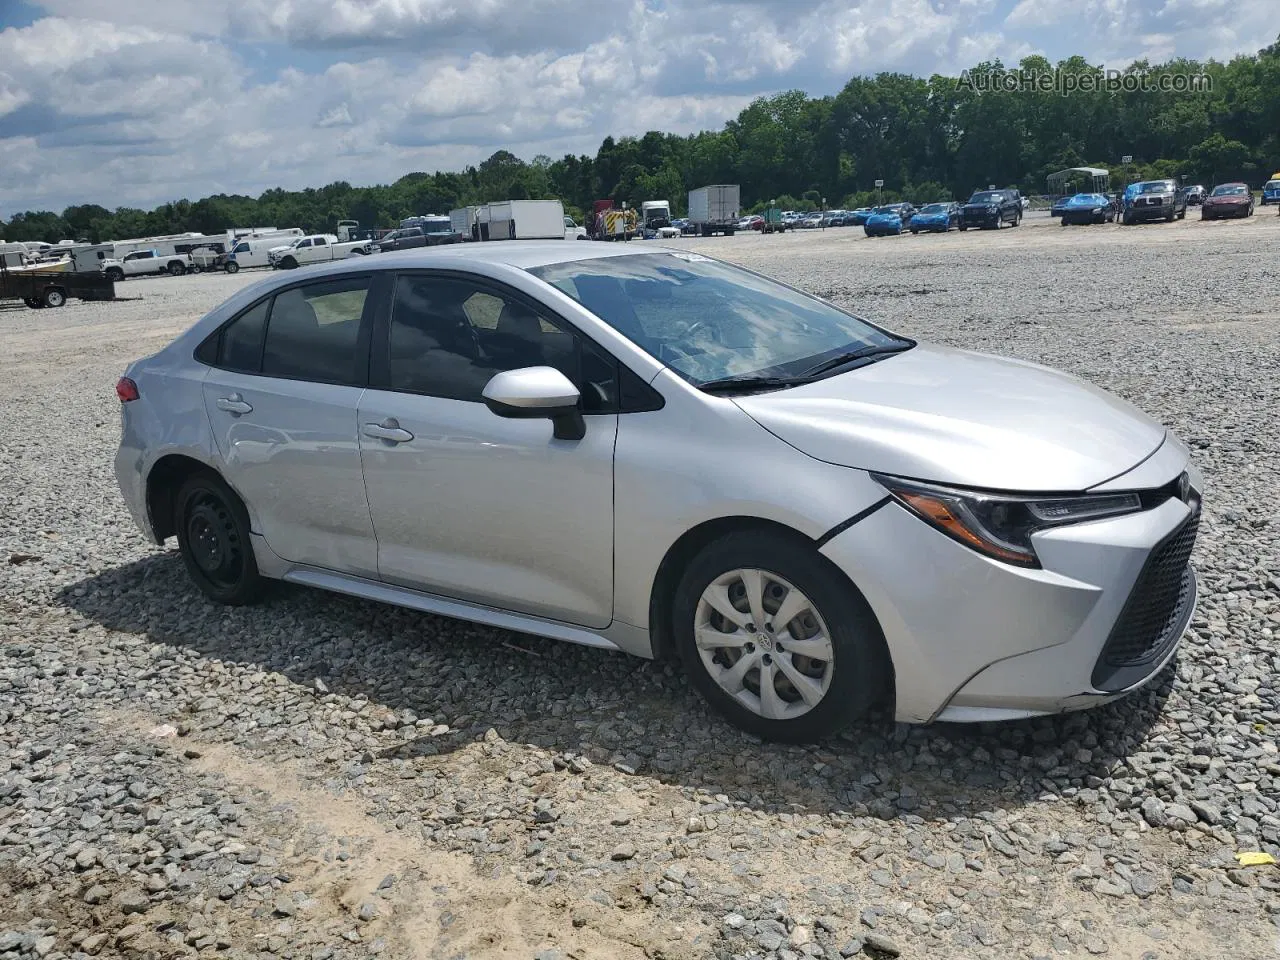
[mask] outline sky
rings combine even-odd
[[[1175,56],[1227,59],[1274,42],[1276,0],[497,0],[0,0],[0,220],[24,209],[62,209],[73,202],[150,208],[165,201],[224,193],[258,194],[269,187],[296,189],[342,180],[358,185],[392,182],[409,171],[459,170],[505,147],[521,157],[595,152],[602,138],[657,130],[680,133],[717,128],[757,96],[799,87],[814,96],[836,93],[852,75],[891,70],[918,74],[951,73],[996,56],[1009,65],[1034,52],[1054,61],[1077,53],[1108,67]]]

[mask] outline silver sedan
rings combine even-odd
[[[883,701],[902,722],[981,721],[1059,712],[1103,702],[1144,684],[1173,657],[1196,600],[1196,579],[1189,562],[1200,513],[1201,478],[1180,441],[1133,407],[1074,378],[1037,365],[918,343],[761,276],[694,253],[655,247],[553,242],[483,243],[397,253],[272,277],[239,292],[158,353],[133,364],[118,384],[124,424],[115,468],[124,497],[142,532],[156,544],[175,536],[193,582],[215,602],[248,604],[277,579],[635,655],[677,659],[700,692],[733,723],[764,737],[798,742],[824,736]]]

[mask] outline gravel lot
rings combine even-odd
[[[674,242],[752,266],[919,338],[1045,362],[1071,371],[1136,402],[1188,441],[1207,476],[1206,511],[1195,556],[1205,590],[1176,666],[1148,690],[1095,712],[983,728],[894,726],[882,717],[811,749],[758,744],[711,716],[673,668],[295,588],[252,610],[214,608],[189,585],[175,551],[146,546],[127,518],[110,469],[119,427],[112,384],[129,360],[153,350],[255,274],[129,281],[117,289],[133,301],[52,310],[0,309],[0,464],[0,957],[203,956],[506,958],[967,957],[1275,958],[1280,952],[1280,868],[1238,866],[1237,851],[1280,852],[1280,652],[1280,517],[1275,508],[1280,447],[1280,318],[1275,260],[1280,221],[1267,210],[1247,221],[1063,228],[1037,214],[1016,230],[867,240],[858,229]]]

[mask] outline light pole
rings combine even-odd
[[[875,179],[874,184],[878,192],[878,199],[877,206],[883,206],[883,191],[884,179]]]
[[[820,222],[820,226],[822,230],[825,230],[825,214],[827,201],[824,195],[821,199],[821,211],[824,215]]]

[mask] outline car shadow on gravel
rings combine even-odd
[[[536,745],[569,762],[575,756],[773,812],[828,813],[840,810],[883,817],[979,816],[1046,797],[1083,800],[1142,746],[1170,691],[1172,667],[1140,692],[1090,711],[1002,724],[906,726],[878,714],[815,746],[790,746],[761,742],[725,724],[704,705],[675,666],[523,635],[318,591],[279,585],[262,605],[231,609],[210,604],[191,584],[176,552],[170,551],[94,574],[60,590],[56,601],[108,629],[221,663],[213,670],[164,649],[128,643],[128,663],[137,676],[120,678],[127,685],[169,673],[174,696],[193,712],[199,700],[224,698],[214,712],[222,735],[253,743],[268,723],[291,724],[307,718],[282,712],[278,699],[295,705],[330,693],[370,702],[363,721],[387,728],[419,722],[413,733],[383,734],[375,755],[404,758],[449,754],[477,741],[492,727],[506,741]],[[261,670],[282,674],[299,687],[251,689],[235,676]],[[369,751],[352,745],[353,758]],[[248,718],[243,736],[233,733]]]

